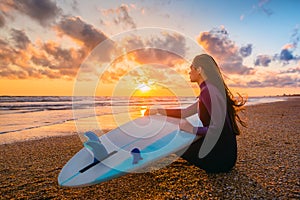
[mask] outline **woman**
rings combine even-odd
[[[158,109],[148,111],[148,114],[156,114],[156,113],[179,118],[184,118],[178,126],[181,130],[195,134],[202,137],[196,137],[197,140],[192,143],[184,152],[178,152],[179,155],[191,163],[211,173],[225,172],[229,171],[234,167],[237,157],[237,148],[236,135],[240,135],[240,131],[237,122],[244,126],[246,125],[237,114],[237,110],[243,109],[245,102],[241,97],[240,101],[234,100],[232,94],[223,80],[219,67],[213,58],[206,54],[202,54],[195,57],[190,68],[190,72],[189,73],[191,82],[195,82],[199,85],[201,92],[196,103],[186,108],[180,109]],[[185,118],[194,114],[197,112],[204,127],[193,127]]]

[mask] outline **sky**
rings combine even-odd
[[[300,59],[299,41],[300,35],[300,1],[296,0],[232,0],[224,1],[186,0],[146,1],[88,0],[1,0],[0,5],[0,95],[18,95],[22,96],[43,95],[51,96],[90,95],[112,96],[133,95],[152,96],[163,95],[198,95],[197,85],[190,83],[188,73],[191,59],[198,54],[207,53],[215,58],[230,89],[235,93],[251,96],[262,96],[300,93],[299,85]]]

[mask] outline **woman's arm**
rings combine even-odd
[[[208,130],[208,126],[202,127],[195,127],[189,122],[185,119],[183,119],[179,124],[179,129],[184,131],[187,132],[194,134],[198,136],[202,136],[206,135],[206,134]]]
[[[197,113],[198,109],[198,101],[196,101],[196,102],[189,106],[185,108],[163,108],[151,109],[146,111],[145,115],[151,115],[159,113],[159,114],[168,116],[178,118],[185,118]]]
[[[197,101],[192,104],[191,105],[187,107],[182,110],[182,118],[185,118],[195,114],[198,113],[199,107],[199,101],[197,98]]]

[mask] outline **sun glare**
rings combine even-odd
[[[151,90],[151,88],[147,85],[143,83],[144,84],[140,84],[137,88],[142,92],[147,92]]]

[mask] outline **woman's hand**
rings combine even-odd
[[[187,132],[194,134],[196,134],[194,130],[194,126],[185,119],[182,119],[179,124],[179,129],[184,131]]]
[[[158,111],[157,109],[147,109],[144,114],[144,116],[155,115],[159,112]]]
[[[158,114],[163,115],[167,115],[166,110],[162,108],[149,108],[151,109],[147,109],[144,114],[144,116],[150,115],[154,115]]]

